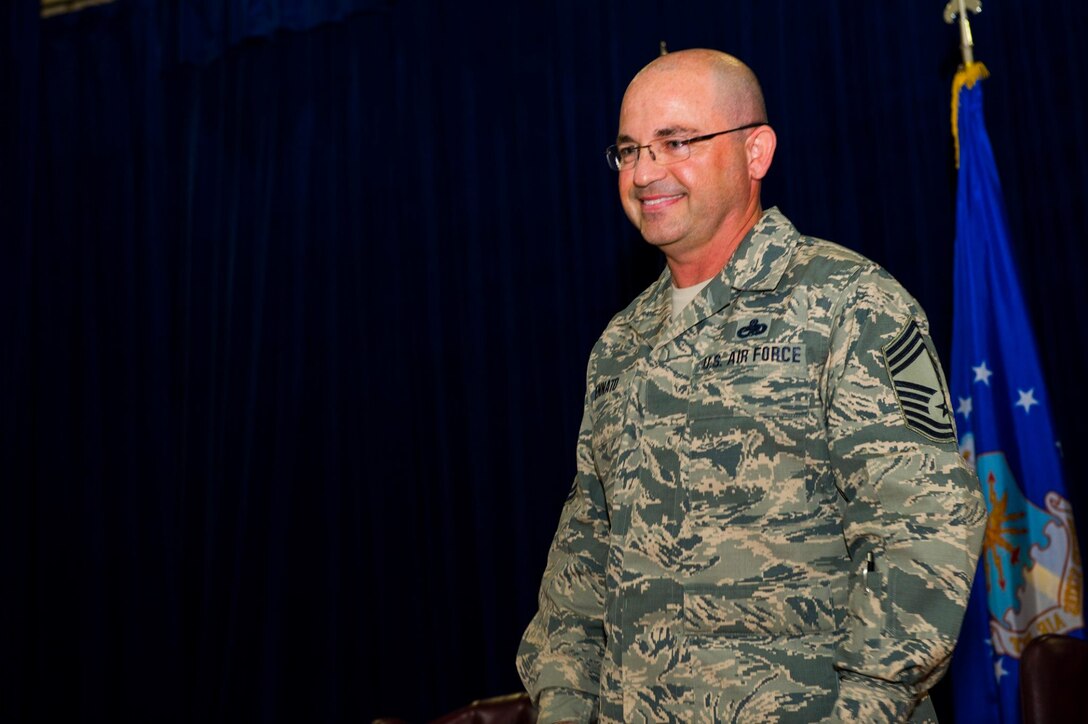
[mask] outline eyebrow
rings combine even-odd
[[[687,135],[696,133],[695,129],[688,127],[672,126],[656,130],[654,134],[655,138],[663,138],[678,135]]]
[[[697,133],[696,129],[683,126],[669,126],[655,130],[654,135],[654,139],[666,138],[681,135],[691,135]],[[617,138],[616,144],[627,143],[637,143],[634,139],[625,134],[621,134]]]

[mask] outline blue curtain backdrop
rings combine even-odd
[[[390,713],[421,721],[474,699],[519,688],[511,660],[532,611],[546,550],[571,479],[586,355],[608,318],[654,278],[663,263],[626,224],[604,159],[626,82],[659,48],[719,47],[745,58],[761,77],[781,146],[764,193],[806,232],[834,239],[885,264],[926,306],[944,359],[949,360],[955,191],[947,89],[959,60],[957,31],[941,22],[940,7],[904,0],[869,5],[781,0],[592,3],[125,1],[39,22],[34,0],[16,0],[0,10],[2,301],[0,430],[4,614],[0,718],[6,721],[361,721]],[[1051,397],[1076,519],[1084,520],[1088,387],[1081,382],[1088,328],[1086,70],[1077,53],[1088,32],[1088,5],[1058,0],[1044,11],[1026,3],[995,3],[973,22],[978,57],[989,65],[987,120],[1003,182],[1016,255]]]

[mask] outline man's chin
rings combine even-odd
[[[674,233],[669,233],[664,230],[644,227],[640,229],[641,235],[646,242],[658,248],[665,248],[681,240],[681,235]]]

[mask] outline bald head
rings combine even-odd
[[[619,168],[618,185],[625,211],[647,241],[664,251],[676,284],[682,286],[706,279],[719,271],[761,215],[760,187],[773,159],[777,136],[767,122],[762,93],[754,73],[741,60],[714,50],[684,50],[659,57],[642,69],[629,84],[621,106],[615,153],[626,151],[628,162]]]
[[[648,80],[656,80],[663,75],[680,74],[707,84],[712,91],[710,97],[715,110],[736,124],[766,121],[766,109],[758,79],[748,66],[735,57],[720,51],[705,49],[689,49],[669,53],[655,59],[639,71],[628,86],[627,93]]]

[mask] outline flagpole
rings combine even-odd
[[[982,9],[981,0],[949,0],[944,9],[943,16],[946,23],[951,24],[958,19],[961,39],[961,51],[963,59],[963,67],[967,68],[974,62],[973,53],[973,40],[967,15],[968,11],[978,14]]]
[[[960,145],[958,119],[960,90],[965,86],[970,89],[979,80],[990,75],[983,63],[975,63],[973,55],[973,40],[967,12],[980,13],[982,9],[981,0],[948,0],[944,8],[943,17],[948,25],[958,20],[960,32],[963,63],[954,77],[952,92],[952,132],[955,150],[955,162],[958,170],[960,163]]]

